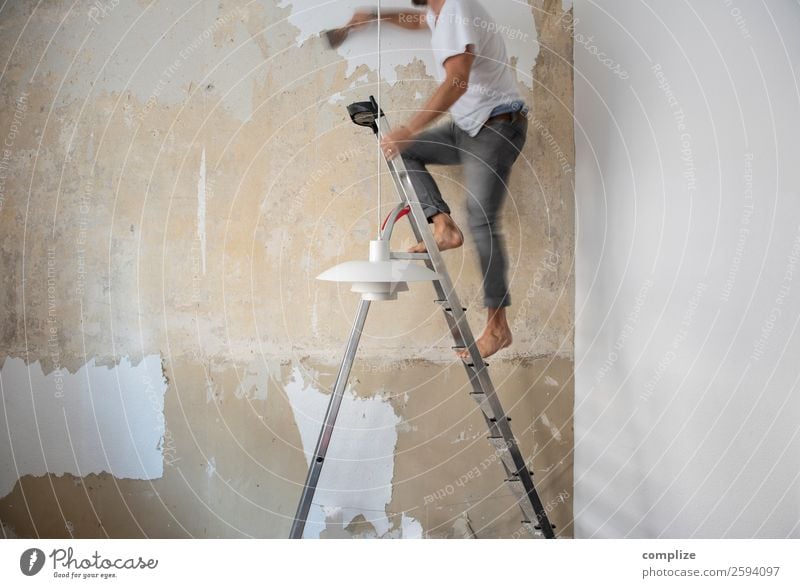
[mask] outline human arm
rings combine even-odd
[[[427,29],[426,18],[426,13],[421,11],[385,11],[381,10],[380,20],[408,30],[418,30]],[[346,26],[355,29],[360,28],[369,24],[377,21],[377,10],[368,11],[358,10],[353,15],[353,16]]]
[[[411,119],[407,124],[396,129],[382,139],[381,146],[385,155],[390,158],[396,155],[405,147],[404,143],[408,141],[437,119],[453,105],[468,90],[470,70],[475,57],[469,44],[464,52],[450,57],[444,62],[445,78],[425,104]]]

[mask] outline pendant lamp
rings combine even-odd
[[[408,282],[438,280],[438,273],[413,262],[425,256],[391,253],[389,243],[394,225],[397,220],[409,213],[409,207],[399,203],[381,224],[379,219],[378,239],[370,240],[369,261],[347,261],[325,271],[317,276],[318,280],[352,283],[351,291],[361,294],[362,299],[370,301],[396,300],[399,292],[408,291]],[[380,178],[382,155],[380,147],[381,131],[377,120],[383,115],[378,106],[380,100],[380,83],[378,89],[378,103],[373,98],[368,102],[350,104],[348,109],[351,119],[356,125],[371,127],[375,133],[378,140],[378,170],[377,177],[378,211],[380,216],[381,202],[381,185]],[[380,39],[381,35],[380,0],[377,7],[378,40],[378,77],[381,72],[381,54]]]
[[[415,263],[413,259],[392,259],[388,240],[378,239],[370,241],[369,261],[347,261],[333,267],[318,275],[317,279],[321,280],[352,283],[351,291],[361,294],[362,299],[371,301],[396,300],[398,292],[409,291],[408,282],[438,280],[438,273]]]

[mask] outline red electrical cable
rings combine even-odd
[[[410,212],[410,207],[406,206],[396,215],[395,221],[399,220]],[[384,229],[391,215],[390,213],[383,222],[381,226],[381,230],[385,230]]]

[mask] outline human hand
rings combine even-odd
[[[375,11],[358,10],[354,12],[351,20],[345,25],[349,28],[356,29],[361,28],[367,25],[371,22],[377,19],[377,15]]]
[[[384,154],[387,159],[392,159],[408,146],[408,142],[412,139],[413,134],[408,128],[403,126],[396,129],[390,133],[382,137],[380,146]]]

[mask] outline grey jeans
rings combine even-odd
[[[512,120],[499,120],[484,126],[475,137],[471,137],[452,122],[446,123],[420,133],[401,154],[428,221],[439,212],[451,213],[426,165],[462,165],[467,199],[468,225],[478,251],[483,278],[484,303],[489,309],[511,305],[507,281],[507,266],[505,248],[498,221],[498,215],[507,192],[507,182],[512,166],[525,144],[528,122],[524,115],[515,113]]]

